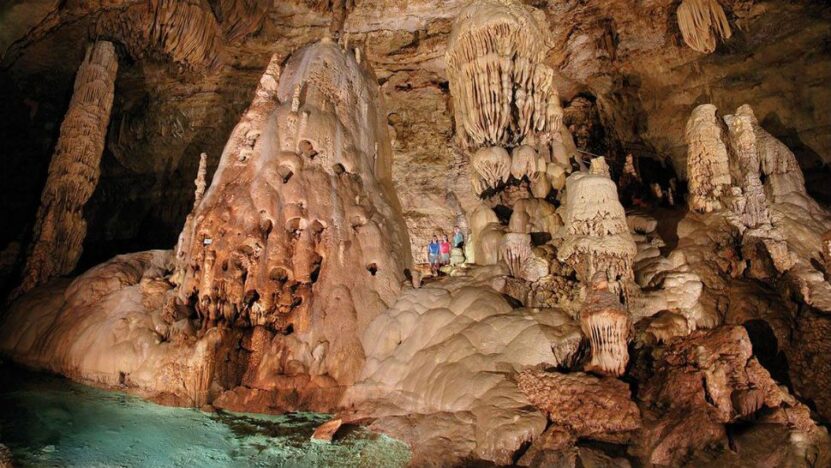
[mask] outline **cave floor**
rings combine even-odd
[[[118,392],[109,392],[74,383],[60,377],[29,372],[0,363],[0,441],[11,449],[15,466],[120,466],[143,467],[195,466],[206,467],[241,466],[405,466],[410,458],[409,448],[403,443],[358,427],[345,427],[332,444],[312,442],[310,437],[315,427],[329,419],[325,414],[303,413],[274,416],[228,413],[207,413],[192,409],[164,407]]]

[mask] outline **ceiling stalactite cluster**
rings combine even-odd
[[[317,433],[328,440],[345,424],[362,424],[408,443],[414,466],[482,461],[499,465],[750,465],[823,466],[830,464],[831,376],[831,216],[822,175],[831,161],[831,54],[827,49],[831,7],[820,2],[767,0],[534,1],[510,0],[289,0],[127,0],[96,2],[36,0],[0,5],[0,98],[9,104],[0,119],[9,170],[0,174],[4,222],[0,230],[0,292],[20,286],[0,313],[0,357],[95,385],[118,388],[167,404],[245,412],[317,411],[335,414]]]

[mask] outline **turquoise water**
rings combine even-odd
[[[321,466],[346,467],[391,467],[407,465],[410,455],[406,445],[393,439],[356,427],[342,428],[333,444],[309,441],[314,428],[328,419],[326,415],[306,413],[277,416],[220,413],[212,414],[189,409],[162,407],[125,394],[104,391],[73,383],[62,378],[25,372],[0,366],[0,442],[10,447],[17,466],[146,467],[221,467],[274,466],[297,467]]]

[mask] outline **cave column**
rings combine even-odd
[[[111,113],[118,62],[113,44],[106,41],[98,41],[89,46],[76,75],[72,98],[61,126],[59,138],[49,166],[47,180],[41,196],[41,202],[37,213],[30,253],[25,266],[22,283],[18,289],[19,294],[25,292],[55,276],[68,274],[74,269],[82,253],[82,246],[87,229],[83,214],[83,207],[95,190],[100,174],[100,162],[105,144],[105,136]]]

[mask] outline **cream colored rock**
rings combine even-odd
[[[687,154],[687,172],[690,208],[700,212],[710,212],[721,207],[720,198],[725,192],[731,181],[727,149],[723,140],[723,132],[719,120],[716,115],[717,108],[711,104],[702,104],[694,109],[687,123],[685,136],[688,147]]]
[[[564,346],[561,358],[552,351],[565,342],[571,343],[575,324],[567,315],[553,310],[513,309],[500,294],[489,286],[494,277],[503,274],[505,269],[476,267],[468,277],[452,278],[403,292],[396,304],[373,321],[362,336],[367,358],[360,382],[346,392],[342,406],[349,409],[342,417],[347,419],[373,415],[376,419],[372,427],[414,443],[418,452],[424,449],[427,440],[443,436],[442,452],[461,458],[474,456],[499,463],[510,463],[510,456],[521,444],[541,434],[546,424],[545,415],[531,407],[512,377],[518,371],[541,364],[557,365],[570,357]]]
[[[504,226],[499,223],[489,223],[479,234],[474,245],[475,251],[475,263],[481,265],[495,265],[499,260],[499,252],[502,241],[506,233]]]
[[[544,171],[537,171],[530,178],[531,185],[530,186],[531,192],[534,198],[542,199],[546,198],[552,189],[552,184]]]
[[[731,160],[734,183],[741,187],[741,201],[734,200],[731,208],[742,210],[734,213],[740,218],[743,225],[749,228],[755,228],[771,224],[767,208],[767,202],[763,186],[760,179],[761,168],[756,145],[756,137],[750,115],[733,115],[724,117],[729,129],[729,142],[735,156]]]
[[[549,163],[546,169],[546,173],[548,177],[552,187],[556,190],[561,190],[565,187],[566,183],[566,179],[567,173],[566,169],[558,163]]]
[[[688,335],[691,332],[690,325],[686,317],[677,313],[666,311],[659,314],[650,322],[646,332],[647,336],[655,343],[667,343],[676,337]]]
[[[495,251],[492,250],[502,238],[495,233],[498,232],[503,232],[498,218],[492,209],[484,205],[481,205],[473,211],[469,218],[469,225],[471,230],[470,239],[466,246],[466,256],[469,262],[482,264],[482,265],[495,263]],[[499,237],[499,239],[494,239],[494,237]]]
[[[527,145],[521,145],[513,148],[511,155],[511,174],[515,179],[519,180],[525,177],[531,178],[536,173],[537,159],[537,152],[531,147]]]
[[[60,282],[34,290],[17,301],[11,306],[0,330],[0,350],[19,363],[67,376],[75,380],[105,387],[118,387],[148,397],[172,395],[179,404],[199,407],[209,401],[209,387],[212,380],[217,346],[222,336],[221,330],[213,329],[198,340],[186,331],[180,331],[162,319],[162,305],[171,285],[163,278],[172,266],[172,252],[159,250],[119,256],[86,272],[70,283]]]
[[[494,0],[476,0],[463,9],[455,21],[445,57],[451,93],[454,100],[458,138],[464,148],[506,144],[516,142],[528,144],[547,143],[560,128],[562,113],[558,95],[553,85],[553,71],[543,62],[549,48],[547,30],[541,13],[516,1]]]
[[[513,212],[509,221],[509,231],[520,233],[547,233],[554,236],[563,224],[553,205],[542,199],[530,198],[517,200],[514,204]]]
[[[718,0],[682,0],[676,12],[678,25],[684,40],[690,48],[703,53],[710,53],[714,51],[719,39],[725,40],[730,38],[732,34],[728,20]]]
[[[510,232],[504,235],[500,244],[498,256],[499,260],[505,263],[508,268],[509,274],[515,277],[519,277],[531,255],[531,239],[529,234]]]
[[[510,156],[504,148],[496,146],[479,149],[472,157],[471,164],[481,180],[483,180],[485,184],[484,188],[494,188],[507,181],[511,174],[512,161]],[[481,192],[481,187],[476,187],[477,192]]]
[[[765,195],[774,202],[785,202],[793,198],[790,194],[807,196],[805,188],[804,177],[794,154],[788,147],[760,126],[752,108],[747,103],[736,109],[735,117],[743,117],[748,119],[755,137],[755,150],[760,163],[761,172],[765,177]]]
[[[578,279],[585,284],[591,281],[598,272],[604,273],[615,291],[620,291],[618,283],[633,280],[632,262],[638,250],[630,234],[624,210],[618,199],[617,188],[607,175],[602,175],[605,163],[596,158],[592,164],[598,174],[584,173],[575,173],[568,177],[567,182],[564,216],[563,241],[558,251],[558,259],[571,265],[577,273]]]

